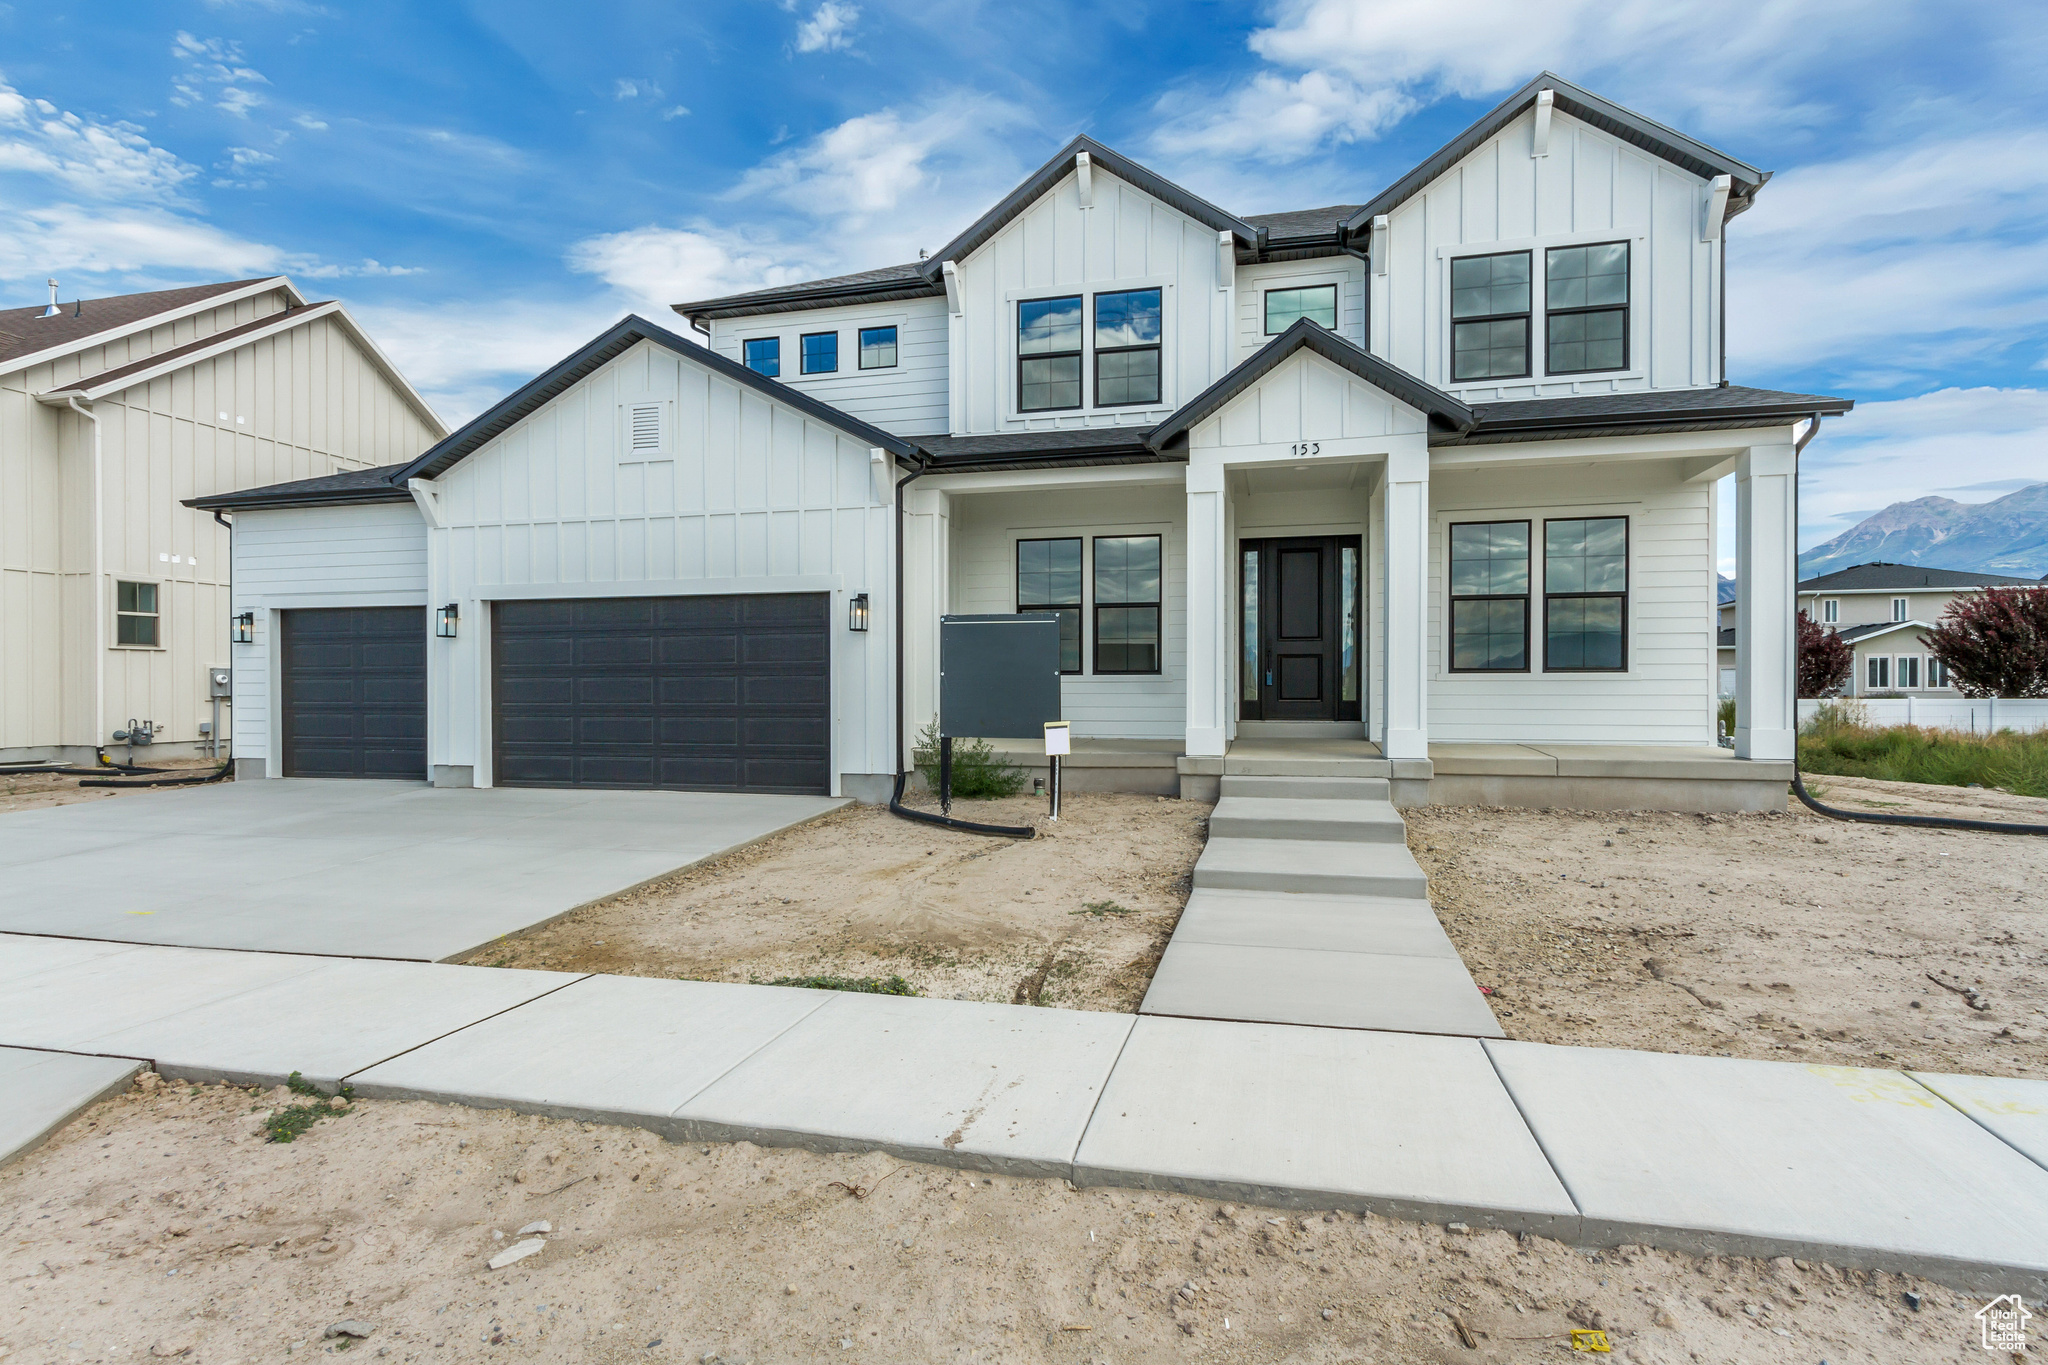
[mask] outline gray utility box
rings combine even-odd
[[[946,615],[940,622],[940,734],[953,737],[1042,739],[1044,723],[1061,719],[1059,618],[1047,612],[997,615]]]

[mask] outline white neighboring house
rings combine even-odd
[[[1956,598],[1991,587],[2048,588],[2044,581],[2001,575],[1875,562],[1854,566],[1798,583],[1796,605],[1816,623],[1841,636],[1852,648],[1852,670],[1841,696],[1957,696],[1943,664],[1927,650],[1924,637]],[[1736,665],[1734,603],[1720,606],[1720,667],[1726,692]]]
[[[89,760],[132,720],[153,727],[159,752],[194,753],[212,713],[210,672],[229,664],[229,531],[212,516],[181,505],[181,499],[266,482],[328,475],[409,457],[447,434],[445,426],[338,302],[310,302],[282,276],[63,303],[43,305],[0,311],[0,761]]]
[[[442,783],[711,787],[882,795],[936,704],[940,615],[1043,610],[1060,616],[1075,778],[1213,798],[1222,772],[1280,744],[1389,777],[1396,799],[1781,806],[1794,742],[1790,641],[1755,632],[1737,667],[1744,723],[1732,758],[1715,748],[1715,481],[1736,477],[1742,612],[1782,621],[1792,612],[1796,449],[1847,400],[1731,386],[1722,372],[1723,223],[1751,204],[1767,173],[1545,73],[1396,183],[1356,203],[1249,217],[1212,205],[1088,137],[1078,137],[928,260],[677,307],[706,344],[630,317],[433,449],[382,473],[196,500],[238,512],[236,606],[254,617],[254,643],[238,647],[237,750],[244,773],[404,771]],[[316,696],[404,695],[408,668],[426,680],[426,754],[379,751],[376,736],[407,717],[319,712]],[[327,656],[356,681],[292,665],[291,639],[316,628],[355,643]],[[390,632],[439,635],[377,685],[370,643]]]

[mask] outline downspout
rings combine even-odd
[[[1791,634],[1791,656],[1795,662],[1794,710],[1795,734],[1792,792],[1802,804],[1822,816],[1844,821],[1924,828],[2031,835],[2048,835],[2048,824],[1972,820],[1960,818],[1849,811],[1822,804],[1807,791],[1798,764],[1797,731],[1797,611],[1786,625]],[[1799,495],[1798,456],[1819,429],[1821,413],[1811,414],[1808,430],[1794,444],[1793,517],[1796,535]],[[1795,540],[1795,600],[1796,604],[1796,544]]]
[[[106,658],[103,487],[103,458],[101,425],[96,413],[73,393],[66,398],[69,408],[90,422],[92,427],[92,474],[94,645],[94,698],[92,714],[92,737],[97,763],[113,767],[104,752],[104,706]]]

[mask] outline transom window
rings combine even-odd
[[[1530,524],[1527,520],[1453,524],[1450,529],[1451,625],[1451,671],[1527,671],[1530,546]]]
[[[1333,284],[1267,290],[1264,296],[1264,333],[1269,336],[1280,334],[1298,320],[1305,317],[1330,330],[1335,330],[1337,323],[1337,287]]]
[[[801,337],[801,372],[806,375],[837,372],[838,368],[838,335],[835,331],[815,334],[806,334]]]
[[[1059,617],[1060,647],[1060,672],[1073,675],[1081,672],[1082,538],[1078,537],[1038,539],[1020,539],[1016,544],[1017,612],[1051,612]]]
[[[743,361],[747,368],[767,377],[780,377],[780,337],[774,337],[746,339],[743,343]]]
[[[117,581],[116,644],[155,647],[160,645],[160,618],[158,606],[158,587],[157,583]]]
[[[1452,376],[1455,381],[1526,377],[1530,374],[1529,332],[1531,307],[1530,255],[1527,251],[1458,258],[1451,262]]]
[[[1162,290],[1155,288],[1095,294],[1095,404],[1102,407],[1157,403],[1161,394]]]
[[[1099,536],[1094,539],[1094,673],[1099,674],[1152,674],[1161,672],[1161,623],[1162,537],[1155,535]]]
[[[1548,520],[1545,524],[1545,671],[1618,671],[1626,668],[1626,610],[1628,586],[1627,521],[1626,517]]]
[[[1082,346],[1082,298],[1078,295],[1020,302],[1018,315],[1019,403],[1020,411],[1043,411],[1079,408],[1082,404],[1081,356]]]
[[[859,369],[866,370],[895,367],[898,363],[898,327],[892,325],[859,329]]]
[[[1546,253],[1546,370],[1550,375],[1626,369],[1628,352],[1629,246],[1625,241],[1593,245],[1550,249]]]

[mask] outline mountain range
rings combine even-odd
[[[1962,503],[1936,495],[1890,505],[1842,534],[1799,555],[1799,574],[1804,579],[1860,564],[1880,561],[1917,566],[2035,578],[2048,577],[2048,483],[2033,485],[1986,503]]]

